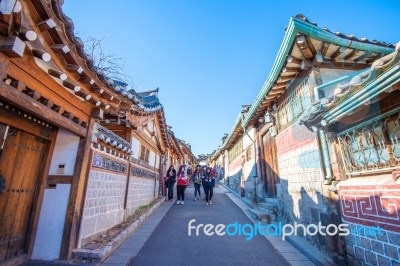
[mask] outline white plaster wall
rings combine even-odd
[[[135,139],[137,138],[132,137],[131,145],[132,145],[133,154],[133,158],[138,159],[139,159],[140,144],[139,140]]]
[[[73,175],[74,167],[78,149],[79,141],[79,137],[61,128],[58,132],[54,150],[49,172],[49,175],[57,175],[58,164],[66,164],[64,175]]]
[[[58,184],[56,189],[45,189],[39,220],[32,257],[34,259],[38,259],[49,260],[58,259],[60,251],[65,219],[69,197],[70,185],[68,184]],[[57,172],[59,164],[66,164],[64,175],[73,175],[75,164],[79,143],[79,137],[61,128],[58,132],[52,159],[49,171],[49,175],[57,175]]]
[[[152,138],[151,133],[147,130],[143,129],[142,132],[144,132],[148,137]],[[152,131],[152,130],[151,129],[151,131]]]
[[[160,156],[158,155],[157,154],[155,158],[156,168],[159,168],[160,162]]]
[[[250,136],[254,141],[254,135],[255,133],[254,128],[253,128],[248,131],[248,135],[246,134],[245,133],[242,139],[243,139],[243,148],[244,150],[252,144],[253,144],[252,139],[251,141]]]
[[[35,242],[32,255],[32,259],[43,260],[53,260],[59,258],[63,232],[65,219],[71,185],[67,184],[58,184],[56,189],[45,189],[44,196],[38,226]]]
[[[152,151],[150,151],[149,158],[149,163],[151,166],[155,166],[155,153]]]
[[[153,121],[151,121],[147,124],[147,128],[152,132],[154,131],[154,125]]]

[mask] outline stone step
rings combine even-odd
[[[268,211],[264,211],[257,209],[248,209],[249,213],[253,218],[253,219],[262,221],[267,223],[271,223],[276,221],[276,214]]]

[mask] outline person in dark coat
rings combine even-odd
[[[203,183],[205,191],[206,197],[206,206],[211,205],[212,203],[211,199],[212,199],[213,194],[214,180],[213,182],[214,176],[210,167],[207,167],[204,177]]]
[[[168,197],[168,201],[172,201],[173,199],[173,193],[174,185],[176,181],[176,170],[175,170],[173,165],[171,165],[168,170],[167,173],[167,179]]]

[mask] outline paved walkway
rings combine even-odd
[[[175,265],[247,265],[301,265],[306,266],[314,264],[287,242],[283,242],[278,238],[268,240],[264,237],[258,235],[247,241],[245,236],[216,236],[206,236],[202,229],[199,236],[194,236],[196,230],[192,230],[192,236],[188,236],[188,224],[190,220],[197,219],[192,225],[205,224],[229,224],[237,222],[241,224],[253,224],[245,212],[248,207],[237,198],[221,188],[214,189],[213,205],[205,206],[205,201],[201,200],[193,201],[193,188],[189,187],[186,191],[185,205],[175,205],[166,202],[155,215],[151,216],[148,221],[124,243],[105,261],[103,265]]]

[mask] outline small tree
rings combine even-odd
[[[113,54],[109,54],[105,53],[101,43],[104,41],[105,37],[99,38],[90,37],[84,40],[84,48],[85,52],[93,61],[95,67],[102,70],[107,78],[108,78],[122,82],[126,84],[132,88],[137,88],[133,81],[131,77],[127,72],[126,67],[126,62],[124,58]]]

